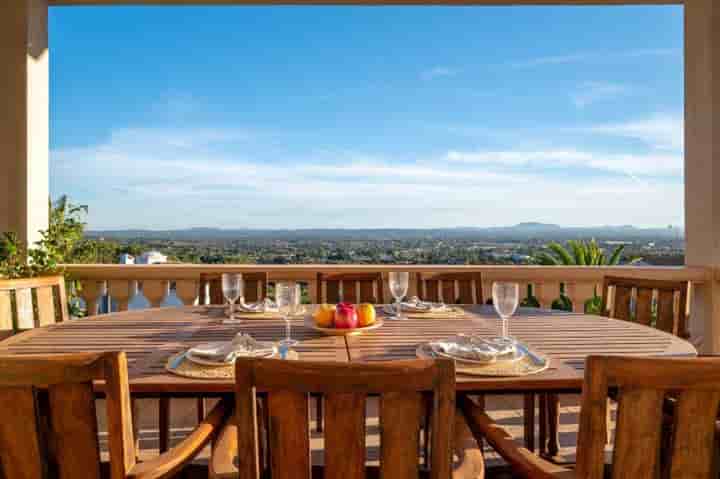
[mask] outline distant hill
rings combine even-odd
[[[678,227],[655,228],[638,228],[631,226],[565,227],[559,225],[533,222],[525,222],[513,226],[493,227],[466,227],[431,229],[243,229],[197,228],[171,230],[144,230],[140,229],[89,231],[87,236],[122,239],[193,240],[279,239],[296,240],[316,240],[320,239],[335,240],[379,240],[424,238],[447,239],[468,239],[505,241],[550,240],[564,241],[570,239],[588,239],[629,241],[634,240],[654,240],[682,238],[684,233]]]

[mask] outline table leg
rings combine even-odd
[[[560,418],[559,411],[559,398],[557,394],[548,394],[547,401],[548,437],[547,453],[551,458],[555,458],[558,455],[560,446],[559,441],[559,422]]]
[[[535,394],[531,393],[526,393],[524,396],[524,436],[525,446],[529,451],[534,452],[535,448]]]
[[[162,453],[166,452],[169,448],[170,437],[170,417],[171,413],[170,406],[170,398],[166,397],[159,398],[159,425],[159,452]]]
[[[547,394],[541,393],[539,396],[539,430],[538,447],[538,451],[541,456],[547,454]]]

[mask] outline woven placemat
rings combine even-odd
[[[184,353],[184,351],[171,356],[166,363],[165,368],[170,373],[187,378],[200,379],[216,379],[220,380],[227,379],[234,379],[234,374],[235,368],[233,363],[223,366],[207,366],[198,364],[186,358],[182,359],[180,363],[173,369],[171,366],[177,358]],[[296,351],[292,350],[288,352],[286,359],[291,360],[296,360],[300,358]]]
[[[475,365],[459,361],[455,361],[455,365],[456,373],[460,374],[477,376],[498,377],[503,377],[524,376],[538,373],[547,369],[550,365],[550,360],[540,355],[535,354],[542,361],[538,362],[530,356],[526,355],[519,359],[511,361],[498,361],[485,365]],[[429,343],[421,343],[416,350],[416,355],[421,358],[430,359],[437,357],[428,344]]]

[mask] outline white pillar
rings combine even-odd
[[[720,3],[715,0],[685,0],[685,196],[686,264],[693,266],[720,267]],[[704,340],[702,349],[708,353],[720,353],[720,283],[714,280],[694,288],[694,299],[692,305],[691,330],[702,334]],[[716,108],[718,113],[717,124],[715,118]]]
[[[49,135],[49,95],[48,36],[47,21],[48,9],[47,0],[14,0],[0,2],[0,63],[2,70],[0,77],[1,112],[0,117],[0,231],[15,231],[21,240],[30,243],[39,239],[38,231],[47,228],[48,219],[49,178],[48,165]]]

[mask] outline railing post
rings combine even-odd
[[[111,300],[113,299],[117,302],[119,311],[124,311],[128,310],[129,301],[132,296],[131,286],[130,281],[124,280],[114,280],[109,282],[108,289]]]
[[[716,268],[720,267],[720,191],[717,187],[720,182],[720,32],[717,26],[720,15],[720,3],[715,0],[685,0],[685,188],[686,265]],[[703,338],[702,350],[707,353],[720,353],[720,286],[713,273],[713,280],[695,285],[690,324],[691,334]]]
[[[160,307],[163,302],[169,293],[169,280],[147,280],[143,282],[143,294],[150,303],[152,307]]]
[[[82,288],[81,295],[86,305],[86,312],[87,316],[93,316],[98,314],[100,305],[99,300],[107,294],[107,287],[105,281],[84,280],[82,282]]]
[[[199,298],[199,289],[198,285],[199,281],[193,280],[178,280],[175,287],[177,297],[182,300],[185,305],[194,305],[198,302]]]
[[[534,283],[535,287],[535,294],[542,308],[551,309],[553,301],[554,301],[560,297],[560,281],[551,280],[547,282],[538,282]]]

